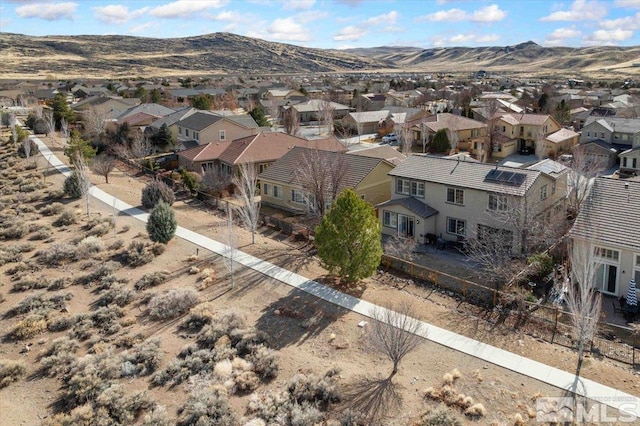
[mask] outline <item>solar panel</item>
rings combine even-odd
[[[520,186],[524,182],[526,178],[525,174],[495,169],[492,169],[485,177],[485,182],[492,182],[505,184],[511,186]]]

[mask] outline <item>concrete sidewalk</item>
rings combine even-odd
[[[631,412],[640,419],[640,398],[590,380],[576,377],[575,375],[524,357],[423,322],[421,336],[431,341],[548,384],[603,403],[615,409],[623,410],[627,417]],[[384,309],[373,304],[340,292],[278,266],[238,250],[234,250],[234,259],[240,264],[322,299],[370,318],[373,308]],[[144,222],[149,218],[147,213],[120,200],[96,187],[91,187],[90,194],[95,198],[120,211]],[[223,256],[230,252],[226,245],[185,228],[179,226],[176,232],[177,236],[203,248]],[[56,157],[43,142],[36,137],[32,137],[46,160],[64,175],[70,174],[69,168]]]

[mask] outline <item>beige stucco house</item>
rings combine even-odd
[[[320,165],[328,174],[340,173],[334,177],[325,176],[327,182],[334,180],[338,183],[338,187],[335,191],[327,185],[326,192],[331,192],[325,198],[328,209],[332,200],[331,194],[338,194],[345,189],[352,189],[363,199],[374,206],[390,198],[391,180],[389,173],[394,167],[392,163],[384,159],[341,152],[324,151],[301,147],[295,147],[274,163],[265,171],[259,175],[262,202],[269,205],[285,210],[298,213],[304,213],[316,210],[314,206],[315,200],[312,194],[307,189],[308,176],[305,163],[313,161]]]
[[[488,164],[431,156],[413,155],[390,172],[392,188],[391,200],[377,205],[383,233],[390,235],[400,234],[414,238],[421,243],[438,237],[450,241],[463,241],[469,239],[482,239],[489,235],[501,234],[505,244],[517,255],[527,242],[523,237],[523,224],[541,220],[551,221],[555,215],[563,215],[565,199],[567,194],[566,173],[558,175],[535,170],[493,166]]]
[[[250,115],[236,115],[224,116],[204,111],[200,111],[187,116],[176,123],[178,131],[178,141],[183,143],[185,142],[194,141],[199,145],[216,142],[226,142],[257,134],[258,132],[258,125]]]

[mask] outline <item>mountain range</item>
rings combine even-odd
[[[391,46],[337,50],[317,49],[267,41],[226,33],[215,33],[192,37],[163,39],[115,35],[92,36],[48,36],[40,37],[0,32],[0,73],[6,78],[84,78],[153,77],[191,75],[236,74],[275,74],[347,72],[471,72],[481,70],[493,72],[539,75],[554,75],[624,77],[640,73],[640,46],[626,47],[543,47],[531,41],[504,47],[474,47],[421,48]]]

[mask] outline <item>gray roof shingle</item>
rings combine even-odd
[[[540,175],[541,171],[492,165],[484,163],[462,161],[434,156],[412,155],[390,172],[390,176],[395,176],[460,187],[492,192],[504,192],[508,190],[512,195],[523,196]],[[501,183],[486,181],[484,177],[493,170],[516,173],[524,175],[524,182],[518,186],[509,186]]]
[[[390,200],[377,205],[376,207],[385,207],[389,206],[400,205],[404,207],[418,215],[423,218],[427,218],[439,213],[438,211],[427,204],[416,199],[412,197],[405,197],[407,198],[402,198]]]
[[[640,251],[640,182],[615,179],[602,177],[595,179],[588,195],[585,199],[570,233],[572,237],[584,238],[593,241],[597,241],[603,244],[627,247],[636,251]]]

